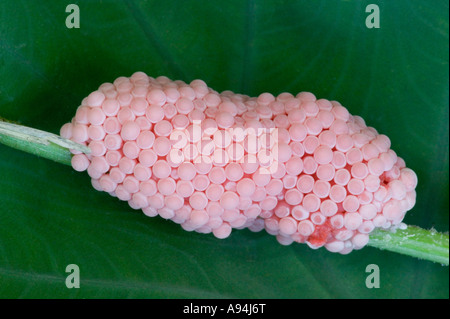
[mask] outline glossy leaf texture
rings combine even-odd
[[[353,114],[362,116],[368,125],[391,138],[393,148],[417,174],[419,179],[417,205],[406,216],[405,223],[444,232],[449,230],[449,123],[449,99],[448,2],[444,0],[428,1],[411,0],[379,1],[339,0],[295,1],[217,0],[161,1],[77,1],[80,11],[80,28],[66,28],[68,1],[2,0],[0,6],[0,116],[33,127],[55,133],[72,118],[82,99],[103,83],[141,70],[154,77],[163,75],[188,82],[199,77],[217,91],[229,90],[254,96],[264,92],[272,93],[310,91],[320,98],[340,101]],[[58,164],[0,145],[0,297],[19,298],[449,298],[449,273],[447,267],[368,247],[345,256],[299,244],[283,246],[265,232],[234,231],[228,239],[218,240],[214,236],[183,231],[179,225],[161,218],[149,218],[109,195],[94,190],[87,175]],[[77,264],[80,270],[80,289],[68,289],[65,284],[68,264]],[[380,270],[380,288],[366,288],[366,266],[377,264]],[[377,4],[380,10],[380,28],[366,28],[367,4]]]

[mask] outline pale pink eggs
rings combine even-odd
[[[88,171],[94,187],[128,202],[131,208],[140,209],[148,216],[157,216],[177,222],[186,230],[212,234],[218,238],[227,238],[233,229],[248,228],[253,231],[265,230],[276,237],[281,244],[306,243],[313,248],[325,247],[328,251],[346,254],[367,244],[373,229],[397,227],[402,221],[406,212],[414,206],[416,197],[417,176],[393,150],[388,137],[367,126],[362,118],[350,114],[347,109],[335,101],[319,100],[310,92],[301,92],[295,96],[289,93],[282,93],[277,96],[265,92],[254,98],[228,91],[217,93],[200,80],[195,80],[188,84],[163,77],[152,78],[139,71],[129,77],[120,77],[113,82],[103,84],[85,99],[72,120],[61,128],[61,136],[90,147],[92,153],[88,155],[73,151],[72,166],[76,171]]]

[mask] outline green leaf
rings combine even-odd
[[[155,76],[163,75],[188,82],[199,77],[217,91],[230,90],[246,94],[311,91],[319,97],[340,101],[353,114],[362,116],[368,125],[391,138],[393,148],[417,174],[419,179],[417,203],[404,220],[408,224],[448,232],[449,190],[449,106],[448,1],[385,1],[331,0],[303,1],[200,1],[76,1],[80,9],[80,29],[67,29],[65,22],[68,15],[65,1],[21,1],[3,0],[0,7],[0,116],[40,130],[58,133],[60,127],[71,119],[82,99],[104,82],[139,71]],[[320,298],[449,298],[449,268],[429,262],[369,247],[345,256],[328,252],[324,249],[313,250],[304,245],[280,246],[273,237],[263,232],[234,231],[228,239],[219,240],[210,235],[183,231],[178,224],[158,218],[149,218],[120,201],[92,188],[87,174],[76,172],[69,167],[0,145],[0,297],[17,298]],[[366,6],[372,2],[380,7],[380,29],[366,28]],[[65,284],[68,264],[77,264],[80,269],[80,289],[68,289]],[[380,270],[380,288],[366,288],[368,264],[377,264]]]

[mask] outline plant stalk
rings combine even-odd
[[[13,148],[55,161],[56,162],[67,165],[71,165],[71,158],[72,156],[70,150],[75,150],[89,154],[91,150],[86,146],[82,145],[61,137],[55,134],[32,128],[4,121],[0,119],[0,143],[2,143]]]
[[[396,231],[377,229],[370,234],[370,239],[368,245],[377,248],[411,256],[421,259],[438,263],[449,266],[449,235],[432,230],[427,230],[414,226],[407,226],[407,229],[397,229]],[[90,153],[90,149],[86,146],[74,142],[54,134],[4,121],[0,119],[0,142],[11,147],[66,165],[71,165],[71,149],[80,151],[84,153]]]
[[[407,229],[398,229],[394,231],[379,229],[377,229],[370,234],[370,239],[368,245],[374,247],[384,250],[388,250],[394,252],[407,255],[434,262],[447,266],[449,265],[449,233],[440,233],[433,229],[427,230],[414,226],[407,226]]]

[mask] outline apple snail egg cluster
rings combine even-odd
[[[287,245],[293,242],[306,243],[312,248],[324,247],[330,251],[345,254],[365,246],[368,242],[370,233],[376,228],[388,229],[401,223],[405,215],[415,204],[417,176],[393,150],[388,137],[367,126],[361,117],[352,115],[338,102],[319,99],[307,91],[298,94],[282,93],[277,96],[267,93],[252,97],[225,91],[219,94],[199,79],[188,84],[161,76],[153,79],[142,72],[136,72],[130,77],[120,77],[112,83],[105,83],[83,100],[72,121],[61,128],[61,136],[90,147],[91,155],[73,151],[72,166],[77,171],[87,171],[92,180],[94,188],[128,202],[133,209],[141,209],[148,216],[160,216],[179,224],[186,230],[213,234],[219,238],[227,238],[233,229],[265,230],[276,237],[281,244]]]

